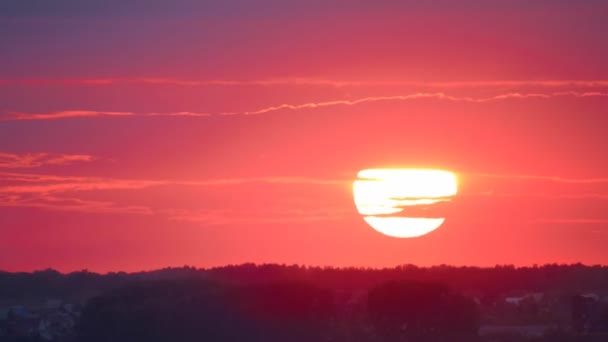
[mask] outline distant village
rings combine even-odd
[[[604,337],[603,341],[608,341],[608,295],[602,295],[595,293],[586,293],[574,295],[547,294],[542,292],[536,292],[512,296],[506,296],[495,301],[483,303],[478,298],[474,299],[479,306],[481,313],[481,320],[479,330],[479,337],[518,336],[525,338],[540,338],[549,334],[568,333],[575,336],[587,336]]]
[[[72,304],[66,303],[58,299],[50,299],[35,306],[15,305],[7,307],[0,307],[0,341],[21,340],[28,339],[46,341],[61,341],[73,336],[76,323],[80,315],[82,309],[81,305]]]
[[[608,294],[586,293],[572,296],[549,294],[540,292],[509,296],[501,296],[492,300],[471,296],[482,312],[478,334],[481,341],[510,341],[514,338],[524,341],[536,339],[558,333],[567,333],[574,336],[595,337],[597,341],[608,341]],[[74,330],[82,310],[82,305],[67,303],[59,299],[49,299],[37,305],[14,305],[0,308],[0,341],[69,341],[74,335]],[[365,291],[357,291],[336,296],[337,305],[345,317],[362,314],[365,310],[367,296]]]

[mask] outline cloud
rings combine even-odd
[[[11,111],[6,113],[9,115],[2,117],[0,115],[0,121],[38,120],[52,120],[72,118],[77,118],[108,117],[153,117],[157,116],[176,117],[207,117],[211,114],[185,111],[178,112],[160,113],[146,113],[124,112],[99,111],[87,110],[68,110],[66,111],[60,111],[45,113],[27,113]]]
[[[218,187],[260,183],[285,185],[298,184],[306,184],[333,187],[343,187],[349,185],[354,180],[346,178],[276,177],[224,178],[196,180],[148,179],[133,179],[27,173],[13,172],[0,172],[0,207],[17,208],[35,208],[45,210],[90,214],[143,215],[154,215],[159,218],[178,222],[186,222],[209,226],[218,226],[234,224],[265,224],[294,223],[343,220],[354,215],[354,208],[349,204],[330,202],[320,206],[317,200],[300,203],[296,206],[283,201],[267,207],[230,206],[217,208],[192,207],[173,208],[174,203],[155,204],[152,206],[141,197],[119,196],[114,190],[135,191],[164,187],[172,192],[180,192],[179,187]],[[494,193],[489,191],[475,194],[462,194],[466,196],[532,197],[553,199],[554,198],[595,199],[608,200],[608,194],[594,193],[551,194],[517,193]],[[547,218],[529,221],[533,224],[605,224],[608,220],[593,218]],[[584,184],[589,181],[608,181],[602,178],[592,179],[573,179],[549,176],[505,175],[491,175],[503,178],[544,179],[552,181],[575,181],[574,184]],[[433,217],[437,208],[422,206],[422,208],[407,207],[406,214]]]
[[[183,185],[206,186],[234,185],[238,184],[257,183],[280,184],[297,184],[320,185],[344,185],[349,184],[353,181],[349,179],[314,178],[308,177],[280,177],[272,176],[270,177],[235,178],[229,179],[215,179],[200,181],[184,181],[176,182],[173,184]]]
[[[248,212],[229,210],[192,210],[174,209],[164,210],[163,212],[170,220],[196,223],[204,225],[226,225],[243,223],[248,224],[296,223],[301,222],[329,221],[342,220],[350,214],[339,208],[331,208],[306,210],[296,209],[278,209],[252,212]]]
[[[201,86],[203,87],[214,86],[224,87],[245,86],[315,86],[340,88],[345,87],[367,87],[400,86],[430,88],[493,88],[516,87],[576,87],[587,88],[608,87],[608,80],[508,80],[486,81],[458,81],[436,82],[424,82],[397,80],[346,80],[304,77],[251,80],[217,80],[185,79],[161,77],[120,77],[118,78],[30,78],[0,79],[0,85],[93,85],[102,86],[122,84],[143,85]]]
[[[99,201],[89,199],[91,193],[110,190],[140,190],[163,186],[210,187],[256,183],[285,184],[340,185],[347,183],[347,180],[335,179],[321,179],[302,177],[267,177],[199,180],[176,180],[124,179],[81,176],[68,176],[6,172],[0,172],[0,192],[0,207],[32,207],[44,209],[89,213],[150,214],[159,213],[163,215],[171,214],[169,218],[176,220],[213,222],[207,212],[197,211],[181,212],[177,211],[169,213],[155,210],[143,205],[126,205],[111,201]],[[231,221],[235,222],[240,219],[232,213]],[[87,192],[86,199],[77,193]],[[307,220],[312,220],[314,215],[308,213]],[[284,217],[274,219],[292,220]],[[256,220],[262,220],[259,216]]]
[[[16,154],[0,152],[0,168],[34,168],[49,165],[65,165],[80,162],[90,162],[96,159],[94,156],[82,154],[62,154],[40,153],[36,153]]]
[[[608,219],[604,219],[600,218],[599,219],[591,218],[543,218],[539,219],[536,219],[529,222],[531,224],[608,224]]]
[[[41,113],[7,112],[4,117],[0,117],[0,121],[31,120],[50,120],[83,117],[131,117],[135,116],[142,117],[160,116],[173,117],[179,116],[190,117],[231,116],[240,115],[245,116],[256,115],[285,110],[297,111],[299,110],[338,106],[353,106],[367,103],[397,101],[406,101],[422,99],[433,99],[456,102],[482,103],[515,99],[547,99],[567,96],[583,98],[592,97],[608,97],[608,92],[585,92],[567,91],[565,92],[541,93],[527,93],[511,92],[488,97],[465,97],[449,95],[442,92],[430,93],[414,93],[407,95],[379,96],[366,97],[354,100],[339,100],[293,104],[283,104],[250,111],[209,113],[186,112],[154,113],[115,112],[84,110],[76,110]]]
[[[46,113],[38,113],[34,114],[32,113],[12,112],[14,111],[8,112],[9,117],[4,118],[0,118],[1,121],[18,120],[47,120],[82,117],[118,117],[133,116],[137,114],[129,112],[92,111],[90,110],[69,110],[67,111],[61,111]]]
[[[65,195],[69,193],[87,191],[126,189],[141,189],[156,185],[159,182],[149,181],[115,179],[92,177],[82,177],[47,175],[0,172],[0,184],[9,184],[0,187],[0,207],[27,207],[54,210],[87,213],[147,214],[153,214],[152,210],[146,206],[118,204],[112,201],[101,201],[79,198],[72,195]]]
[[[337,185],[347,184],[351,180],[343,179],[331,179],[300,177],[264,177],[215,179],[201,180],[157,180],[135,179],[123,179],[96,177],[65,176],[41,174],[28,174],[22,173],[0,172],[0,183],[5,182],[13,182],[22,183],[1,187],[0,185],[0,193],[21,193],[36,192],[41,193],[75,191],[105,190],[112,189],[140,189],[155,186],[170,185],[193,186],[215,186],[251,183],[296,184]]]
[[[163,184],[167,184],[159,181],[129,180],[94,178],[78,178],[70,179],[67,177],[62,181],[52,181],[41,184],[24,184],[0,186],[0,194],[44,194],[68,192],[105,190],[128,189],[142,189]],[[0,174],[0,181],[3,179]]]
[[[608,177],[591,177],[573,178],[550,175],[503,174],[483,173],[467,173],[463,172],[462,175],[469,179],[468,183],[480,181],[478,184],[486,187],[490,186],[492,188],[478,188],[474,190],[470,189],[459,193],[458,196],[471,197],[488,197],[522,199],[561,200],[594,200],[603,201],[608,200]],[[522,189],[523,184],[525,192],[512,191],[512,189]],[[491,182],[483,181],[483,179],[491,180]],[[475,188],[474,184],[471,188]]]
[[[596,92],[578,92],[571,91],[567,92],[543,93],[508,93],[487,97],[482,97],[478,98],[453,96],[440,92],[436,93],[415,93],[407,95],[384,96],[366,97],[355,100],[338,100],[318,102],[313,102],[295,105],[291,104],[284,104],[265,108],[253,111],[219,113],[219,115],[254,115],[283,110],[293,110],[310,109],[335,106],[353,106],[365,103],[393,101],[404,101],[422,99],[434,99],[457,102],[481,103],[512,99],[540,98],[545,99],[562,96],[587,97],[608,97],[608,93]]]
[[[469,193],[459,194],[459,196],[476,197],[480,197],[484,196],[491,197],[519,198],[529,198],[552,199],[587,199],[608,200],[608,193],[584,193],[562,194],[553,194],[531,193],[503,193],[491,191],[484,191],[486,192]]]
[[[151,116],[175,116],[180,117],[178,116],[187,117],[206,117],[211,116],[211,114],[205,113],[190,112],[186,111],[181,111],[183,112],[163,113],[149,113],[146,115]]]
[[[272,178],[257,178],[247,179],[195,181],[148,180],[133,180],[89,177],[66,177],[61,180],[41,177],[38,181],[30,179],[25,181],[32,182],[45,182],[41,184],[24,184],[0,186],[0,194],[43,194],[69,192],[110,190],[125,189],[129,190],[136,189],[143,189],[158,186],[208,186],[231,185],[250,183],[298,184],[319,184],[323,185],[344,184],[342,181],[308,180],[301,178],[286,179],[279,180]],[[19,177],[8,176],[4,179],[0,173],[0,182],[4,180],[18,180]]]
[[[480,173],[470,173],[469,175],[481,177],[491,178],[508,179],[529,180],[533,180],[548,181],[562,183],[585,184],[589,184],[608,183],[608,177],[575,178],[569,178],[557,176],[532,175],[510,174],[502,174]]]
[[[153,210],[146,206],[128,205],[124,205],[109,201],[100,201],[88,200],[71,197],[59,197],[46,194],[42,194],[32,197],[13,195],[8,196],[0,194],[0,206],[9,207],[25,207],[38,208],[50,210],[67,211],[86,213],[102,213],[125,214],[148,215],[153,214]]]
[[[302,184],[336,187],[347,187],[354,180],[349,178],[278,177],[224,178],[195,180],[155,179],[132,179],[84,176],[68,176],[49,174],[6,172],[0,172],[0,207],[26,207],[50,210],[84,213],[147,215],[157,215],[162,218],[175,221],[199,223],[205,225],[219,225],[243,223],[276,223],[341,220],[353,214],[351,205],[333,208],[331,203],[322,206],[306,203],[295,207],[285,203],[263,209],[246,207],[219,209],[191,208],[187,209],[179,208],[168,209],[166,205],[151,207],[132,196],[128,203],[113,190],[135,191],[163,187],[176,191],[181,187],[210,187],[237,186],[256,183],[285,185]],[[487,191],[468,194],[464,192],[460,196],[533,197],[543,199],[563,199],[604,200],[608,199],[608,193],[568,193],[564,194],[540,193],[504,193]],[[580,184],[608,183],[608,178],[589,178],[577,179],[552,176],[492,174],[470,174],[471,175],[508,179],[543,180],[554,182]],[[578,223],[587,224],[604,222],[596,219],[557,219],[534,220],[534,224],[549,223]],[[420,209],[420,214],[430,215],[434,214],[434,209],[424,206]],[[408,215],[418,208],[407,207]]]

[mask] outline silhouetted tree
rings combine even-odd
[[[439,341],[474,340],[477,335],[479,314],[475,303],[464,297],[451,291],[445,285],[434,283],[402,282],[390,282],[374,288],[368,294],[368,309],[372,323],[378,332],[385,341]]]
[[[199,281],[189,281],[181,283],[165,282],[128,287],[93,299],[85,308],[77,328],[79,340],[90,342],[128,341],[132,342],[179,341],[216,341],[220,342],[241,341],[320,341],[328,334],[329,324],[332,312],[332,300],[331,293],[309,285],[293,283],[260,285],[243,287],[222,286]]]

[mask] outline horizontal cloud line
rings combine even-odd
[[[4,196],[0,193],[0,206],[5,207],[23,207],[62,211],[67,211],[85,213],[101,213],[124,214],[150,215],[154,213],[151,208],[145,206],[135,205],[118,205],[117,203],[108,201],[99,201],[69,197],[59,197],[48,194],[44,194],[34,197],[24,197],[12,195]]]
[[[469,193],[465,193],[459,194],[459,196],[472,197],[493,197],[516,198],[529,198],[552,199],[587,199],[608,200],[608,193],[577,193],[567,194],[559,193],[555,194],[525,193],[503,193],[491,191],[483,191],[485,192]]]
[[[468,175],[481,177],[494,178],[508,179],[531,180],[549,181],[563,183],[585,184],[608,183],[608,177],[575,178],[570,178],[555,176],[530,175],[512,174],[502,174],[480,173],[472,173]]]
[[[256,115],[285,110],[295,111],[299,110],[338,106],[353,106],[366,103],[394,101],[404,101],[422,99],[433,99],[457,102],[482,103],[514,99],[545,99],[568,96],[581,98],[596,97],[608,97],[608,92],[584,92],[567,91],[563,92],[541,93],[521,93],[515,92],[480,98],[453,96],[441,92],[433,93],[415,93],[407,95],[381,96],[366,97],[354,100],[339,100],[293,104],[282,104],[251,111],[208,113],[191,112],[149,113],[78,110],[61,111],[46,113],[29,113],[9,111],[4,117],[0,117],[0,121],[33,120],[49,120],[84,117],[155,117],[159,116],[172,117],[199,117],[222,116],[243,116]]]
[[[573,224],[571,223],[578,224],[608,224],[608,219],[578,218],[543,218],[541,219],[536,219],[529,222],[529,223],[534,224]]]
[[[185,221],[193,221],[210,224],[214,221],[207,215],[191,212],[163,213],[145,206],[136,204],[126,205],[112,201],[81,198],[75,193],[114,190],[140,190],[163,186],[226,186],[253,183],[284,184],[329,185],[342,185],[349,181],[337,179],[321,179],[302,177],[267,177],[197,180],[175,180],[121,179],[79,176],[66,176],[4,172],[0,172],[0,184],[8,184],[0,187],[0,207],[26,207],[43,209],[84,213],[108,213],[148,215],[158,213],[165,215],[170,219]],[[327,220],[332,218],[326,214],[318,212],[312,213],[303,212],[296,217],[282,217],[277,220],[286,222],[295,221]],[[252,217],[243,220],[271,222],[278,219]],[[232,215],[226,215],[234,220],[238,220]]]
[[[116,78],[22,78],[0,79],[0,85],[96,85],[103,86],[119,84],[152,85],[193,86],[321,86],[338,87],[393,86],[403,86],[441,88],[465,88],[488,87],[518,87],[527,86],[550,87],[565,87],[570,86],[591,88],[608,86],[608,80],[506,80],[484,81],[420,81],[398,80],[347,80],[320,78],[311,78],[303,77],[248,80],[194,79],[185,79],[166,77],[120,77]]]
[[[232,210],[201,210],[171,209],[162,210],[161,213],[167,215],[169,220],[187,222],[208,225],[223,225],[243,223],[253,224],[292,223],[303,222],[326,221],[343,220],[351,212],[346,212],[340,208],[332,208],[323,210],[302,210],[284,209],[266,210],[261,212],[247,213],[244,212],[236,213]]]
[[[242,178],[223,178],[200,180],[142,179],[127,179],[81,176],[66,176],[45,174],[10,172],[0,172],[0,207],[33,207],[51,210],[60,210],[87,213],[148,214],[159,213],[175,220],[210,223],[216,220],[202,212],[184,212],[162,213],[137,203],[125,205],[107,199],[107,194],[102,196],[103,200],[89,199],[89,193],[111,190],[132,190],[136,191],[158,187],[183,187],[232,186],[256,183],[298,185],[298,184],[342,187],[346,192],[354,180],[348,177],[334,179],[291,176],[277,176]],[[608,199],[608,194],[597,193],[549,194],[519,194],[486,192],[475,194],[461,194],[465,196],[520,196],[556,198]],[[565,181],[573,183],[608,182],[608,178],[574,179],[549,176],[505,175],[489,175],[494,177],[534,179]],[[330,219],[326,214],[317,212],[301,214],[297,220],[321,220]],[[291,221],[292,214],[277,219],[281,221]],[[267,218],[249,217],[245,220],[263,221]],[[580,223],[600,223],[592,220],[585,220]],[[408,210],[416,210],[415,206],[407,206]],[[426,207],[420,213],[430,213]],[[396,203],[396,205],[404,205],[410,203]],[[83,191],[88,194],[80,196]],[[399,206],[397,212],[404,208]]]
[[[92,156],[83,154],[63,154],[41,153],[33,153],[17,154],[0,152],[0,168],[34,168],[49,165],[65,165],[77,162],[90,162],[96,159]]]
[[[210,186],[233,185],[252,183],[287,184],[337,185],[347,184],[349,180],[333,179],[321,179],[302,177],[264,177],[202,180],[198,181],[178,180],[121,179],[94,177],[61,176],[38,174],[29,174],[5,172],[0,172],[0,182],[13,182],[12,185],[0,186],[0,194],[39,193],[51,193],[81,191],[121,189],[142,189],[157,186],[171,185],[184,186]]]
[[[158,116],[177,117],[181,116],[186,117],[206,117],[212,115],[206,113],[188,112],[184,111],[180,112],[162,113],[147,113],[125,112],[102,111],[82,110],[70,110],[66,111],[61,111],[46,113],[25,113],[12,111],[7,113],[10,116],[0,117],[0,121],[36,120],[51,120],[71,118],[88,117],[124,117],[147,116],[151,117]]]

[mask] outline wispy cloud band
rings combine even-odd
[[[608,183],[608,177],[600,177],[578,178],[570,178],[557,176],[535,175],[511,174],[504,174],[482,173],[469,173],[468,176],[481,177],[503,179],[531,180],[540,181],[548,181],[560,183],[588,184]]]
[[[242,86],[311,86],[350,87],[399,86],[431,88],[465,88],[488,87],[583,87],[588,88],[608,86],[608,80],[506,80],[484,81],[422,81],[400,80],[352,80],[303,77],[249,80],[195,79],[185,79],[166,77],[119,77],[115,78],[107,77],[103,78],[22,78],[0,79],[0,85],[94,85],[103,86],[121,84],[146,85],[197,86],[221,86],[225,87]]]
[[[604,225],[608,224],[608,218],[544,218],[540,219],[536,219],[529,222],[531,224],[591,224]]]
[[[225,214],[215,211],[188,209],[176,209],[169,212],[165,209],[159,208],[154,209],[145,205],[137,204],[126,204],[111,200],[96,200],[90,198],[90,194],[95,192],[113,190],[141,190],[164,186],[203,187],[208,186],[227,186],[257,183],[276,184],[342,185],[348,181],[337,179],[321,179],[302,177],[266,177],[244,178],[197,180],[171,180],[125,179],[79,176],[68,176],[6,172],[0,172],[0,188],[0,207],[25,207],[82,213],[129,214],[146,215],[157,214],[172,220],[195,222],[209,224],[220,224],[244,222],[257,222],[261,223],[326,220],[335,219],[336,213],[307,212],[303,211],[297,213],[293,210],[281,210],[278,215],[271,215],[261,216],[252,212],[247,216],[237,215],[233,212]],[[86,191],[88,195],[79,195]]]
[[[4,116],[0,116],[0,121],[31,120],[51,120],[84,117],[153,117],[157,116],[172,117],[198,117],[247,115],[256,115],[286,110],[294,111],[337,106],[354,106],[367,103],[395,101],[406,101],[424,99],[432,99],[456,102],[483,103],[516,99],[547,99],[567,96],[580,98],[601,97],[608,97],[608,92],[588,92],[564,91],[562,92],[540,93],[529,93],[511,92],[488,97],[466,97],[449,95],[443,92],[429,93],[414,93],[406,95],[376,96],[365,97],[354,100],[338,100],[292,104],[282,104],[250,111],[209,113],[184,111],[180,112],[158,113],[117,112],[111,111],[76,110],[61,111],[45,113],[30,113],[10,111],[6,112]]]
[[[151,117],[159,116],[172,117],[206,117],[212,115],[206,113],[188,112],[184,111],[180,112],[160,113],[147,113],[125,112],[102,111],[84,110],[69,110],[65,111],[60,111],[45,113],[28,113],[9,111],[7,116],[3,117],[0,116],[0,121],[36,120],[52,120],[72,118],[79,118],[84,117],[88,118],[103,117],[134,117],[138,116]]]
[[[65,165],[77,162],[89,162],[95,159],[93,156],[84,154],[63,154],[41,153],[30,153],[22,154],[6,153],[0,152],[0,168],[34,168],[46,165]]]

